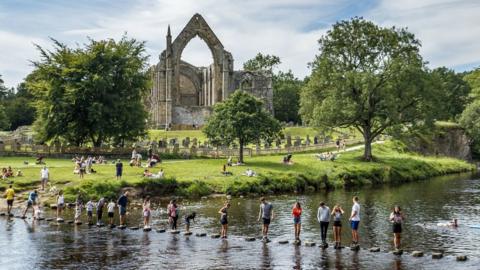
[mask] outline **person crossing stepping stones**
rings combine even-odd
[[[5,195],[7,203],[7,215],[10,216],[12,215],[11,212],[13,205],[15,194],[14,189],[13,189],[11,184],[10,184],[8,189],[5,191]]]
[[[320,225],[321,233],[321,237],[322,245],[323,247],[327,247],[327,243],[326,239],[327,235],[328,227],[330,219],[330,210],[328,206],[327,207],[323,201],[321,201],[317,213],[317,219]]]
[[[128,202],[128,198],[129,192],[125,190],[124,194],[121,195],[118,200],[117,203],[119,207],[120,223],[120,227],[125,227],[126,220],[127,206]]]
[[[144,200],[143,205],[143,213],[144,229],[148,230],[150,227],[151,207],[150,198],[148,195]]]
[[[294,226],[295,237],[295,241],[299,241],[300,243],[301,222],[301,220],[302,208],[300,202],[297,201],[294,205],[292,209],[292,213]]]
[[[195,224],[196,212],[193,212],[191,213],[190,214],[185,216],[184,219],[185,223],[185,227],[186,233],[190,233],[190,228],[191,222],[194,222]]]
[[[31,192],[30,192],[28,197],[27,204],[26,208],[25,208],[22,216],[20,217],[24,219],[26,218],[26,214],[29,208],[32,208],[33,210],[32,214],[34,219],[36,218],[36,214],[38,201],[38,192],[39,191],[35,190]]]
[[[352,234],[352,247],[357,247],[359,243],[359,238],[358,231],[360,220],[360,210],[361,208],[359,203],[359,199],[356,195],[354,198],[353,196],[353,204],[350,218],[349,219],[351,224]]]
[[[62,214],[64,207],[65,203],[64,199],[63,190],[61,190],[58,192],[57,199],[57,221],[59,222],[63,222]]]
[[[341,238],[342,222],[341,220],[344,213],[344,211],[341,206],[337,204],[333,209],[332,213],[330,214],[332,215],[334,220],[333,227],[334,235],[333,233],[335,244],[335,249],[341,248]]]
[[[266,201],[265,197],[263,197],[259,200],[261,201],[260,207],[259,214],[257,221],[261,221],[259,220],[262,219],[263,226],[262,227],[262,240],[266,242],[268,242],[269,241],[268,236],[269,226],[274,217],[273,207],[271,203]]]
[[[103,213],[103,209],[105,205],[105,198],[101,197],[103,198],[100,198],[96,205],[97,222],[97,226],[101,226],[103,225],[102,220]]]
[[[115,225],[114,224],[114,214],[116,205],[112,198],[110,201],[107,206],[107,210],[109,222],[110,227],[112,227],[112,229]]]
[[[392,213],[390,214],[390,218],[389,218],[392,223],[392,227],[394,236],[394,241],[395,251],[399,251],[400,250],[401,242],[402,224],[405,218],[399,206],[395,206]]]
[[[230,206],[230,202],[226,202],[222,208],[220,209],[218,213],[222,216],[220,216],[221,230],[221,234],[220,234],[222,239],[226,239],[227,238],[228,224],[228,210]]]

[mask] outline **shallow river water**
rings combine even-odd
[[[480,269],[480,230],[468,227],[480,223],[480,178],[472,175],[455,175],[407,184],[346,191],[342,190],[308,195],[282,195],[270,197],[276,216],[271,226],[270,237],[272,242],[265,244],[260,241],[248,242],[243,239],[247,236],[260,237],[260,224],[256,221],[259,205],[258,198],[232,198],[232,206],[229,212],[229,240],[213,239],[209,237],[196,237],[195,232],[219,233],[219,217],[217,213],[225,198],[211,198],[190,202],[182,202],[182,213],[194,211],[198,213],[197,223],[192,226],[193,235],[188,237],[181,234],[159,233],[154,230],[149,232],[91,227],[84,225],[77,226],[65,224],[58,226],[50,222],[0,217],[0,269],[222,269]],[[350,244],[350,232],[346,222],[351,208],[351,197],[358,194],[362,207],[362,220],[359,229],[361,250],[357,252],[345,248],[339,251],[329,248],[325,250],[318,247],[296,246],[292,245],[293,223],[291,216],[291,208],[295,200],[300,200],[304,209],[302,217],[302,240],[320,241],[320,229],[315,217],[319,202],[324,200],[331,207],[336,203],[341,204],[346,211],[342,235],[344,246]],[[401,256],[392,255],[392,234],[388,216],[394,204],[399,204],[403,209],[407,219],[404,225],[403,246],[405,253]],[[153,212],[153,229],[166,227],[165,202],[160,202],[160,207]],[[129,226],[137,226],[141,221],[141,210],[130,208]],[[457,217],[461,225],[456,229],[436,226],[440,222],[445,222]],[[443,250],[446,256],[439,260],[431,259],[431,252],[435,250]],[[408,253],[414,250],[425,251],[425,257],[415,258]],[[468,255],[467,262],[456,262],[456,255]],[[373,246],[381,247],[381,253],[370,253],[368,249]],[[280,245],[278,240],[289,240],[290,244]],[[332,232],[330,226],[328,238],[332,242]],[[45,217],[53,216],[51,212],[44,212]],[[65,219],[71,219],[71,209]]]

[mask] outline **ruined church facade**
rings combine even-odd
[[[267,110],[273,112],[273,96],[271,75],[266,72],[234,71],[234,61],[231,53],[225,50],[223,45],[201,15],[195,14],[176,38],[172,41],[170,27],[168,27],[166,39],[166,48],[160,55],[158,63],[152,67],[152,74],[153,84],[148,102],[150,117],[149,123],[152,128],[158,128],[185,129],[202,126],[212,111],[212,106],[224,100],[236,90],[240,89],[250,93],[263,100]],[[192,38],[199,36],[207,45],[213,54],[213,63],[207,67],[198,67],[181,60],[182,52]]]

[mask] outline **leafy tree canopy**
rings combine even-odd
[[[266,54],[258,53],[254,58],[249,60],[245,62],[243,66],[244,70],[251,71],[258,71],[262,70],[265,71],[269,71],[272,75],[273,73],[274,68],[275,68],[281,63],[280,59],[278,56]]]
[[[95,146],[99,146],[104,142],[110,142],[116,144],[123,144],[125,140],[133,139],[145,133],[147,113],[142,102],[143,98],[149,87],[150,79],[147,73],[147,60],[144,43],[123,36],[118,42],[112,39],[97,41],[91,40],[82,48],[70,48],[58,41],[52,39],[54,50],[48,51],[39,46],[37,48],[41,55],[41,60],[34,62],[34,70],[27,79],[27,87],[31,89],[36,98],[37,118],[34,126],[41,140],[45,141],[49,140],[60,139],[75,145],[91,142]]]
[[[313,61],[312,65],[313,71],[308,83],[302,90],[301,97],[301,114],[307,123],[320,127],[354,127],[363,135],[365,143],[364,159],[368,161],[373,159],[371,145],[374,139],[387,129],[398,127],[407,128],[413,128],[418,125],[432,122],[427,113],[434,107],[429,102],[433,94],[425,83],[425,66],[419,53],[420,43],[413,34],[404,29],[390,28],[383,28],[361,18],[352,18],[351,20],[338,22],[319,40],[320,52]]]
[[[229,98],[224,101],[214,105],[214,111],[207,121],[206,125],[203,127],[203,131],[212,143],[219,145],[228,146],[235,142],[239,143],[239,161],[243,163],[243,149],[245,145],[263,140],[272,141],[278,135],[281,130],[281,125],[270,113],[266,111],[261,100],[241,90],[236,90]]]

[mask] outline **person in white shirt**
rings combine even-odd
[[[87,217],[87,221],[89,225],[94,224],[92,223],[93,217],[93,212],[94,204],[92,200],[89,200],[86,205]]]
[[[107,206],[107,209],[109,221],[109,225],[112,227],[114,226],[114,222],[113,224],[114,218],[114,209],[116,205],[114,201],[111,199]]]
[[[357,196],[353,197],[353,203],[351,215],[349,221],[350,219],[352,231],[352,244],[354,245],[358,245],[359,239],[358,233],[358,229],[360,221],[360,208],[359,199]]]
[[[321,234],[322,244],[325,245],[326,243],[326,239],[327,233],[330,217],[330,210],[328,206],[327,207],[323,201],[321,201],[318,210],[317,215],[317,219],[320,224]]]
[[[45,186],[47,183],[49,179],[49,171],[47,167],[45,165],[41,170],[41,179],[42,191],[44,190]]]
[[[57,197],[57,221],[62,220],[63,220],[62,217],[61,217],[64,206],[64,197],[63,192],[64,191],[60,190]]]

